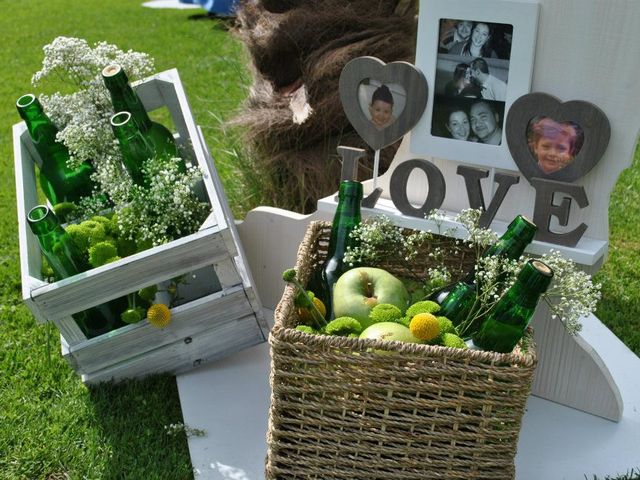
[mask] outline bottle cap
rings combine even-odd
[[[529,219],[522,215],[517,215],[514,219],[508,226],[508,231],[513,233],[513,235],[518,237],[522,239],[522,241],[531,242],[537,230],[537,226]]]
[[[122,71],[122,67],[119,65],[115,64],[111,64],[106,67],[102,70],[102,76],[107,78],[112,77],[117,75]]]
[[[518,275],[517,281],[523,285],[528,290],[542,293],[542,292],[546,291],[552,280],[554,275],[553,270],[547,265],[539,260],[529,260],[522,269]]]

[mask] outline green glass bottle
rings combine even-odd
[[[115,112],[129,111],[145,138],[152,147],[156,155],[176,158],[180,157],[174,138],[170,131],[162,125],[151,120],[139,97],[130,85],[123,69],[118,65],[109,65],[103,69],[102,74],[105,85],[110,94]],[[182,173],[186,172],[186,166],[182,160],[179,164],[179,169]]]
[[[41,159],[42,163],[40,167],[40,186],[48,200],[53,205],[67,201],[74,202],[85,196],[90,196],[97,186],[91,179],[91,175],[94,171],[93,166],[86,162],[74,169],[68,168],[69,151],[65,145],[56,141],[58,129],[45,113],[38,99],[32,94],[27,94],[20,97],[16,103],[18,113],[25,122],[30,136]]]
[[[482,257],[493,256],[500,256],[507,259],[518,259],[533,239],[537,230],[537,226],[524,216],[518,215],[509,225],[506,232],[501,236],[497,243],[488,248],[483,252]],[[452,283],[436,291],[430,295],[429,299],[443,305],[445,300],[457,283]],[[475,268],[472,268],[462,281],[470,285],[475,284]]]
[[[510,353],[523,336],[537,305],[541,295],[547,290],[553,278],[553,272],[550,267],[538,260],[529,260],[520,272],[514,285],[506,292],[483,322],[479,329],[472,337],[473,345],[481,349],[503,353]]]
[[[153,148],[145,138],[129,112],[118,112],[111,117],[110,122],[115,136],[118,141],[123,160],[124,165],[135,184],[147,187],[150,183],[143,173],[143,165],[145,161],[154,156]]]
[[[325,304],[327,310],[326,319],[332,318],[333,294],[333,286],[341,275],[350,268],[342,261],[348,247],[354,247],[354,241],[349,235],[361,221],[361,203],[363,196],[363,186],[359,181],[345,180],[340,184],[339,193],[339,199],[332,223],[332,228],[326,260],[320,272],[320,288],[316,287],[319,291],[313,291]]]
[[[472,310],[477,297],[476,285],[463,282],[457,282],[441,304],[441,307],[437,314],[448,318],[456,327],[464,322]]]
[[[27,221],[32,231],[37,237],[42,253],[53,270],[56,281],[69,277],[88,270],[90,266],[86,263],[80,251],[70,236],[60,224],[59,220],[53,211],[46,205],[38,205],[30,210],[27,215]],[[112,301],[72,315],[85,335],[90,338],[103,334],[117,327],[118,321],[116,306]]]

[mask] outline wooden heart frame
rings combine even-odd
[[[401,138],[412,129],[421,117],[426,107],[428,89],[426,80],[422,72],[413,65],[406,62],[394,62],[386,64],[375,57],[359,57],[347,63],[342,71],[339,82],[339,91],[342,104],[346,115],[353,127],[363,140],[374,150],[379,150],[393,143]],[[371,79],[379,81],[384,84],[397,84],[402,86],[406,93],[406,100],[404,108],[393,123],[381,130],[377,129],[366,116],[361,107],[359,100],[359,89],[362,82],[367,79]]]
[[[585,101],[576,100],[562,103],[557,97],[544,93],[532,93],[520,97],[512,105],[509,110],[506,121],[506,137],[510,153],[518,167],[527,180],[534,178],[542,178],[566,182],[573,182],[585,175],[597,164],[604,154],[608,145],[611,133],[608,119],[602,110],[595,105]],[[570,122],[579,125],[584,133],[584,142],[571,163],[560,170],[547,174],[540,169],[534,156],[529,147],[526,133],[530,122],[534,117],[548,117],[560,123]]]

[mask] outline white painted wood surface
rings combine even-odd
[[[177,71],[169,69],[134,85],[148,111],[166,106],[177,130],[176,139],[189,161],[198,165],[203,171],[203,184],[212,212],[196,233],[63,280],[49,284],[41,280],[41,254],[37,241],[27,225],[26,213],[38,203],[34,164],[39,160],[23,123],[15,125],[13,129],[23,299],[39,321],[52,321],[61,332],[63,354],[73,368],[83,375],[83,381],[92,382],[142,376],[150,373],[182,371],[240,348],[266,341],[267,329],[260,302],[247,269],[232,217],[212,160],[193,117]],[[204,296],[172,308],[172,323],[164,329],[156,329],[145,320],[88,340],[70,315],[153,284],[157,284],[208,266],[213,267],[223,290],[218,292],[208,291]]]
[[[599,417],[534,396],[529,397],[523,418],[516,459],[516,480],[580,480],[618,476],[640,465],[640,378],[640,359],[632,352],[596,318],[592,316],[584,320],[583,338],[601,353],[620,389],[626,408],[619,423],[614,423]],[[268,343],[243,350],[219,361],[178,375],[177,381],[184,422],[188,426],[204,430],[206,435],[188,437],[189,448],[195,480],[263,480],[264,476],[268,411],[270,402],[269,369],[270,361]],[[366,479],[366,464],[361,477]]]

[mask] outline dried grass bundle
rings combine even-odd
[[[351,59],[366,55],[376,56],[386,62],[401,60],[412,61],[414,55],[415,11],[404,4],[402,16],[394,14],[399,0],[366,1],[308,0],[265,1],[259,2],[244,0],[238,11],[239,28],[237,33],[247,47],[252,62],[254,79],[249,98],[233,123],[244,127],[246,144],[271,177],[274,205],[304,212],[314,211],[317,199],[337,190],[340,172],[336,157],[336,146],[343,145],[364,148],[364,144],[356,135],[346,118],[339,98],[338,83],[343,66]],[[382,172],[388,166],[397,148],[396,144],[384,150],[381,159]],[[364,165],[372,165],[372,153]]]

